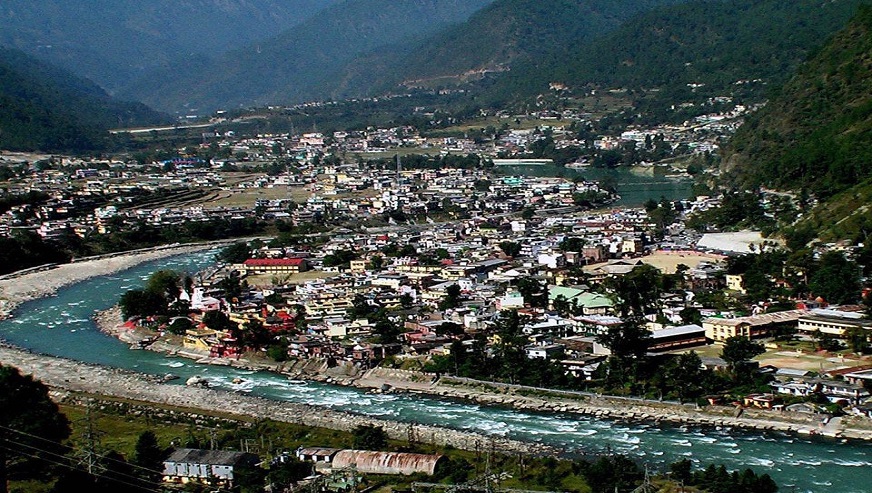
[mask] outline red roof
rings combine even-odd
[[[244,262],[244,266],[255,267],[264,267],[287,266],[301,266],[305,260],[301,258],[283,258],[281,259],[249,259]]]

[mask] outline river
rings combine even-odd
[[[631,207],[636,207],[640,206],[650,199],[658,201],[663,197],[669,200],[678,200],[691,198],[692,192],[692,180],[688,178],[677,178],[664,176],[662,172],[652,167],[620,167],[615,169],[588,167],[580,169],[557,168],[556,166],[501,166],[495,170],[501,175],[548,176],[561,176],[568,178],[580,176],[589,181],[600,181],[608,177],[616,184],[617,192],[620,198],[615,204]]]
[[[123,343],[98,331],[90,318],[95,311],[109,308],[125,290],[141,286],[150,273],[159,268],[195,272],[211,263],[214,251],[146,263],[117,274],[90,279],[61,289],[55,297],[28,302],[19,308],[12,319],[0,322],[0,338],[37,352],[158,375],[171,372],[182,377],[181,382],[190,376],[201,375],[216,387],[247,392],[264,397],[322,406],[401,421],[440,425],[548,444],[574,452],[600,453],[609,450],[626,454],[659,470],[665,470],[667,464],[686,457],[692,459],[698,467],[711,463],[724,464],[731,469],[750,467],[761,473],[769,473],[782,487],[781,491],[813,492],[830,491],[842,493],[868,492],[872,483],[872,463],[868,456],[870,445],[863,443],[846,443],[840,440],[792,436],[778,433],[762,435],[727,429],[707,429],[620,423],[575,415],[541,414],[410,395],[374,395],[352,388],[313,383],[294,385],[282,376],[223,367],[199,365],[190,360],[169,357],[149,351],[132,351]],[[237,377],[245,379],[243,385],[231,383]]]

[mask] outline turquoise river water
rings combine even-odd
[[[829,439],[792,436],[777,433],[761,435],[732,430],[628,424],[573,415],[541,414],[410,395],[374,395],[352,388],[317,384],[295,385],[279,375],[204,365],[147,351],[131,351],[125,344],[99,332],[90,318],[95,312],[112,306],[124,290],[141,286],[150,273],[160,268],[195,272],[212,263],[214,251],[146,263],[115,275],[97,277],[61,289],[56,296],[26,303],[20,307],[13,318],[0,323],[0,338],[37,352],[93,363],[159,375],[171,372],[182,377],[181,382],[194,374],[206,377],[213,386],[268,398],[309,404],[407,422],[434,424],[552,445],[573,452],[600,453],[610,450],[628,455],[661,471],[669,464],[686,456],[702,467],[710,463],[725,464],[729,469],[750,468],[771,475],[782,487],[780,491],[856,493],[872,492],[872,445]],[[238,386],[231,382],[240,376],[246,382]]]

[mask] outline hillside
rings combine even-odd
[[[110,91],[114,91],[131,78],[138,77],[153,68],[186,57],[220,52],[273,36],[302,22],[338,0],[10,0],[4,0],[0,6],[0,45],[11,46],[94,81]]]
[[[872,104],[872,7],[862,7],[852,21],[799,69],[797,73],[764,108],[752,117],[739,131],[726,150],[724,158],[725,168],[733,171],[746,184],[797,190],[806,189],[821,198],[827,198],[872,177]]]
[[[491,71],[500,72],[510,70],[516,63],[567,53],[574,47],[586,43],[618,26],[635,15],[655,7],[682,1],[677,0],[556,0],[545,2],[534,0],[499,0],[470,17],[469,21],[447,30],[429,39],[413,52],[404,57],[397,69],[409,86],[430,78],[444,79],[461,79],[465,73]]]
[[[0,150],[82,151],[102,148],[106,143],[106,129],[113,127],[148,124],[168,121],[168,117],[154,111],[142,104],[121,102],[112,98],[92,82],[77,78],[68,72],[37,60],[17,50],[0,48],[0,106],[3,110],[0,114]]]
[[[193,108],[207,111],[214,108],[287,103],[328,96],[342,67],[357,57],[395,45],[401,50],[450,25],[463,21],[492,0],[346,0],[322,11],[297,27],[286,31],[279,36],[212,58],[205,57],[150,74],[127,87],[123,94],[132,99],[138,99],[159,108],[176,111],[180,108]]]
[[[647,95],[667,107],[677,102],[719,95],[733,95],[759,101],[765,98],[769,88],[785,81],[811,50],[848,21],[861,1],[820,2],[816,0],[796,0],[789,2],[774,0],[708,0],[661,7],[633,18],[610,33],[592,42],[573,45],[569,55],[557,52],[518,66],[513,72],[498,80],[487,92],[494,99],[517,99],[547,92],[550,82],[561,82],[578,92],[588,87],[647,89],[659,89]],[[738,81],[757,81],[742,85]]]

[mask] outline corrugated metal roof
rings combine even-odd
[[[242,459],[252,454],[241,452],[182,448],[175,450],[165,462],[185,463],[192,464],[223,465],[235,465]]]
[[[331,456],[340,450],[335,448],[315,447],[301,448],[297,453],[298,455],[313,456]]]
[[[433,455],[353,450],[342,450],[337,452],[332,461],[332,468],[347,468],[354,467],[359,472],[366,474],[396,474],[409,475],[417,473],[434,474],[438,463],[444,457],[440,455]]]

